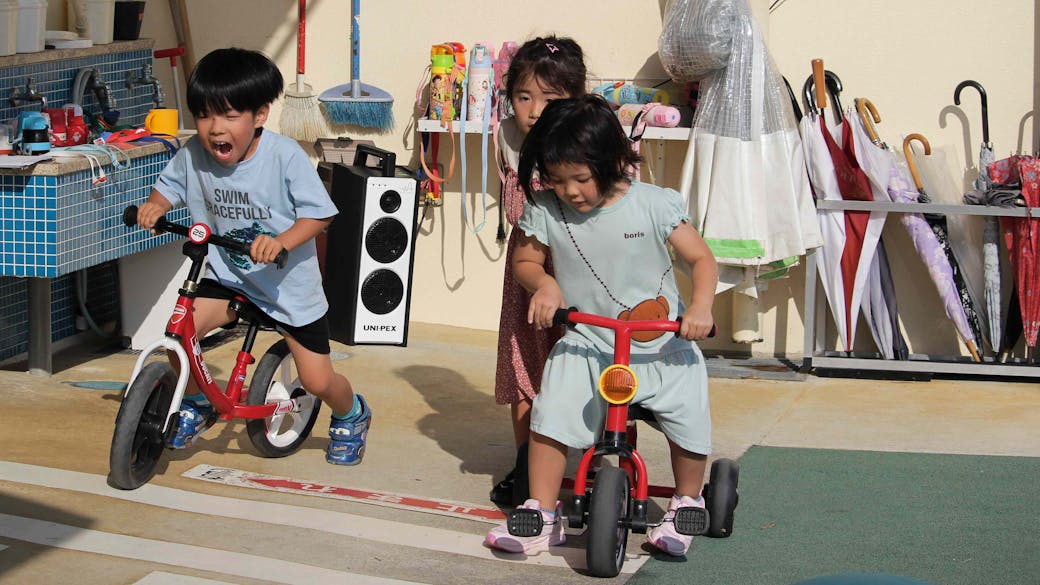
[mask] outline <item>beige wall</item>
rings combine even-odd
[[[991,139],[1001,155],[1030,140],[1031,128],[1022,120],[1033,108],[1033,4],[1025,0],[992,3],[940,0],[851,2],[847,0],[785,0],[769,15],[770,0],[752,0],[753,8],[767,30],[769,47],[782,73],[798,88],[810,72],[809,60],[818,57],[844,81],[843,103],[851,105],[853,97],[868,96],[881,112],[880,134],[890,143],[900,143],[904,134],[921,131],[936,150],[948,154],[951,176],[959,185],[981,139],[979,99],[970,89],[963,96],[963,110],[952,107],[953,88],[963,79],[976,79],[989,93]],[[392,93],[397,126],[391,134],[366,136],[358,131],[340,131],[348,136],[373,138],[378,146],[395,151],[401,163],[415,164],[418,154],[411,120],[415,93],[432,44],[455,39],[468,45],[481,40],[498,47],[504,39],[522,41],[533,35],[553,32],[574,37],[586,51],[590,75],[609,78],[664,77],[656,53],[666,0],[546,1],[364,0],[361,10],[361,80]],[[496,241],[497,187],[487,199],[487,225],[476,235],[463,222],[463,204],[471,225],[482,216],[480,195],[460,196],[453,182],[443,206],[427,213],[417,245],[413,320],[496,330],[503,269],[503,245]],[[289,0],[187,0],[194,50],[200,56],[217,47],[233,45],[261,49],[274,58],[289,81],[294,80],[296,3]],[[901,296],[905,324],[914,351],[956,353],[957,343],[898,222],[891,221],[886,231]],[[317,92],[349,81],[349,0],[312,0],[308,4],[307,79]],[[773,283],[762,302],[762,331],[767,341],[751,346],[755,355],[802,354],[803,270],[798,268],[790,279]],[[142,36],[155,38],[157,49],[176,45],[166,0],[148,0]],[[676,186],[685,143],[668,142],[664,184]],[[468,188],[473,193],[479,184],[479,137],[470,137]],[[64,3],[50,0],[48,29],[64,26]],[[719,297],[717,316],[725,333],[731,316],[729,294]],[[710,349],[746,349],[722,336],[703,345]],[[156,73],[172,91],[166,63],[156,65]]]

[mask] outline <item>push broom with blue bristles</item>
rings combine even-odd
[[[393,126],[393,98],[389,93],[373,86],[360,82],[360,55],[359,28],[360,0],[352,0],[351,15],[351,80],[349,84],[333,87],[320,94],[319,99],[326,116],[332,123],[340,125],[351,125],[382,130],[390,130]]]

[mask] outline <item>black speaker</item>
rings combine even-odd
[[[335,164],[325,167],[326,184],[339,213],[328,228],[325,241],[324,288],[329,305],[328,317],[332,339],[347,344],[371,344],[406,345],[413,271],[415,222],[418,203],[418,184],[413,176],[397,176],[394,153],[366,145],[358,145],[353,165]],[[374,157],[380,163],[375,168],[366,164]]]

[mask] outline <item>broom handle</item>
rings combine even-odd
[[[305,53],[306,19],[306,0],[299,0],[298,5],[298,36],[297,59],[297,92],[303,92],[305,85]]]
[[[351,91],[352,97],[359,98],[361,94],[360,85],[360,71],[359,58],[360,48],[358,19],[360,14],[360,0],[352,0],[351,13]]]

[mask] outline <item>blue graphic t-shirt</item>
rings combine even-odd
[[[259,137],[256,151],[249,159],[228,167],[220,165],[205,152],[198,140],[191,139],[177,153],[158,178],[155,187],[174,207],[187,206],[193,222],[206,223],[218,234],[249,242],[262,233],[273,237],[287,230],[300,218],[325,219],[336,215],[337,211],[308,156],[296,141],[265,129]],[[241,292],[274,319],[296,326],[309,324],[326,314],[328,306],[323,290],[314,239],[290,251],[285,269],[279,269],[273,264],[255,265],[248,256],[232,253],[215,246],[210,247],[208,259],[209,275],[229,287]]]

